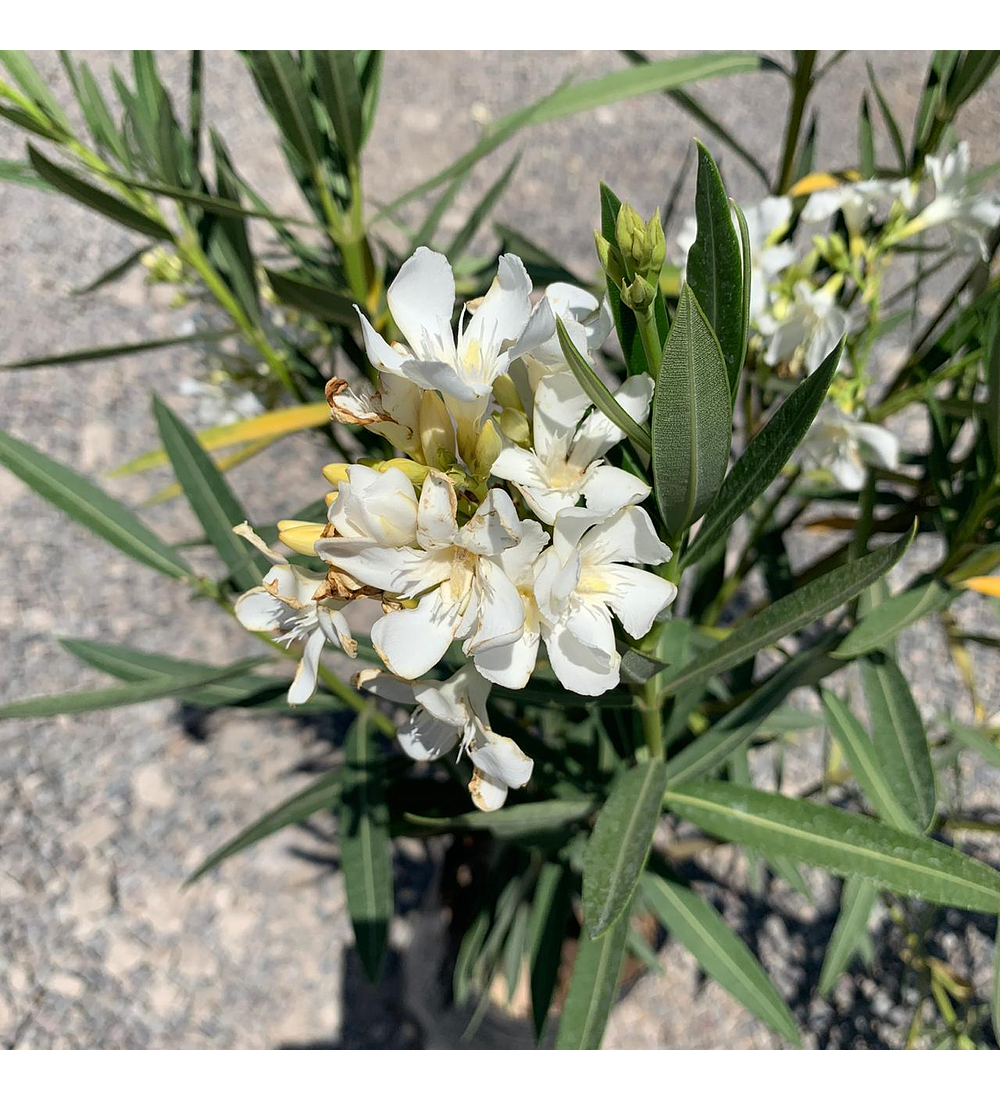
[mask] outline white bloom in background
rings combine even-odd
[[[773,366],[783,363],[798,364],[799,358],[803,362],[807,373],[811,374],[817,369],[847,331],[847,316],[835,303],[834,294],[829,286],[816,290],[804,279],[795,285],[793,301],[779,305],[773,313],[766,314],[758,319],[758,327],[763,336],[769,337],[764,358],[767,364]]]
[[[514,345],[519,343],[520,355],[531,350],[521,339],[532,313],[529,297],[533,286],[521,260],[510,253],[500,257],[497,275],[486,295],[478,303],[469,320],[464,309],[455,340],[451,320],[455,305],[455,284],[451,266],[445,256],[421,246],[402,266],[386,293],[391,316],[410,347],[388,344],[360,312],[367,355],[377,370],[408,379],[422,389],[441,391],[457,423],[463,454],[474,445],[476,429],[488,402],[494,380],[509,369]]]
[[[751,294],[750,317],[755,321],[767,308],[769,286],[778,274],[794,262],[796,255],[795,246],[789,240],[781,243],[779,239],[787,230],[792,214],[792,201],[784,196],[768,196],[759,203],[744,209],[750,242],[751,262]],[[698,221],[693,217],[687,217],[677,237],[677,244],[686,257],[696,238]]]
[[[828,402],[822,408],[810,427],[800,447],[800,454],[808,467],[829,471],[843,489],[853,492],[861,491],[866,481],[868,466],[874,464],[889,470],[895,469],[899,462],[899,443],[897,437],[889,430],[878,425],[862,422]]]
[[[878,211],[881,205],[887,207],[898,199],[907,210],[912,207],[916,192],[910,179],[894,180],[869,179],[855,182],[846,182],[832,188],[815,192],[810,195],[801,214],[802,221],[808,225],[824,221],[841,211],[849,233],[852,237],[861,235],[867,223]]]
[[[670,560],[671,550],[657,538],[647,513],[637,506],[629,506],[607,519],[577,507],[562,511],[556,522],[552,546],[544,551],[538,564],[535,593],[540,616],[541,633],[553,671],[565,688],[583,695],[597,696],[619,684],[620,657],[616,649],[612,612],[631,636],[639,639],[649,631],[656,616],[676,598],[676,585],[646,570],[635,568],[635,564],[657,565]]]
[[[534,589],[537,569],[541,554],[549,541],[549,534],[534,520],[524,520],[521,526],[521,539],[518,544],[501,552],[495,559],[515,587],[521,599],[524,612],[524,627],[521,636],[513,641],[481,650],[476,654],[475,665],[482,676],[496,684],[515,689],[525,687],[535,667],[540,639],[540,619]]]
[[[943,158],[929,156],[924,160],[935,184],[935,198],[918,216],[907,230],[913,232],[943,224],[948,226],[958,247],[964,251],[978,249],[985,262],[989,257],[985,237],[988,230],[1000,224],[1000,193],[973,193],[967,188],[970,163],[969,145],[962,141],[954,151]]]
[[[560,510],[574,505],[583,496],[589,509],[606,515],[646,498],[651,490],[644,480],[604,462],[602,457],[625,436],[601,411],[595,410],[580,424],[591,403],[570,372],[552,374],[539,382],[535,395],[533,418],[533,449],[529,450],[507,443],[492,467],[492,474],[515,484],[534,513],[547,524],[553,524]],[[643,373],[627,379],[614,394],[617,402],[639,424],[648,416],[654,385],[652,377]]]
[[[261,586],[250,589],[239,597],[234,608],[238,621],[249,631],[274,633],[282,644],[304,643],[303,653],[287,696],[288,703],[293,706],[309,701],[316,689],[319,661],[325,641],[331,641],[352,657],[356,656],[357,644],[352,638],[349,626],[341,611],[346,601],[328,598],[314,599],[321,588],[325,588],[326,576],[288,563],[284,556],[271,550],[247,524],[243,523],[234,529],[274,564],[264,577]]]
[[[378,670],[364,670],[355,679],[356,685],[382,698],[405,705],[416,703],[416,708],[397,732],[400,745],[411,758],[420,761],[436,760],[458,745],[471,759],[474,770],[469,789],[476,807],[485,811],[498,809],[505,803],[508,789],[524,787],[530,779],[534,763],[512,739],[495,734],[489,726],[486,704],[491,685],[468,664],[445,681],[402,681]]]
[[[420,494],[413,547],[387,541],[379,534],[319,539],[315,546],[316,554],[361,584],[377,588],[402,601],[416,601],[416,606],[389,611],[372,628],[372,643],[390,671],[409,680],[425,674],[440,660],[454,639],[465,639],[464,651],[469,656],[518,639],[524,628],[524,611],[520,595],[494,558],[521,541],[522,524],[508,495],[501,489],[492,489],[467,523],[460,528],[457,522],[457,495],[449,477],[432,469],[427,475]]]

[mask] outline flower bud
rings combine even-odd
[[[325,465],[322,469],[323,476],[334,486],[338,486],[340,482],[348,480],[348,463],[339,462]]]
[[[325,524],[291,520],[280,520],[277,525],[278,529],[278,536],[281,542],[297,553],[313,556],[317,556],[314,551],[315,542],[322,537],[326,528]]]
[[[493,384],[493,396],[502,408],[512,408],[523,412],[523,405],[515,384],[509,374],[504,373],[497,376]]]
[[[654,302],[656,291],[641,275],[637,275],[631,284],[622,281],[621,299],[624,304],[637,313],[646,313]]]
[[[504,409],[500,417],[500,427],[502,432],[511,442],[524,447],[530,446],[531,440],[531,433],[527,418],[523,412],[512,409]]]
[[[425,390],[421,397],[418,418],[418,432],[423,455],[428,465],[437,465],[440,450],[452,456],[456,453],[455,431],[450,416],[440,395],[433,391]]]
[[[644,274],[648,281],[655,286],[659,280],[659,276],[666,258],[666,246],[664,233],[660,218],[660,212],[658,207],[647,224],[646,231],[649,247],[650,259],[648,267]]]
[[[383,473],[390,469],[398,469],[402,471],[416,488],[422,486],[428,472],[429,466],[404,458],[395,458],[377,463],[374,467],[379,473]]]
[[[502,440],[492,420],[486,420],[482,426],[481,431],[476,443],[472,464],[472,471],[479,480],[486,480],[502,448]]]
[[[623,263],[616,247],[609,242],[599,231],[595,230],[595,241],[600,264],[602,268],[608,276],[616,285],[620,283],[625,274]]]
[[[633,207],[628,203],[623,203],[620,207],[616,221],[616,238],[618,246],[627,264],[629,259],[641,258],[645,249],[645,225]]]

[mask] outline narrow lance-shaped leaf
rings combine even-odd
[[[750,334],[750,314],[752,299],[752,244],[748,225],[743,211],[735,200],[730,200],[730,204],[737,227],[741,253],[741,266],[742,272],[740,320],[741,326],[741,337],[736,362],[736,375],[730,375],[730,386],[734,407],[740,372],[745,362]]]
[[[536,1037],[541,1040],[556,984],[567,923],[571,910],[568,872],[560,863],[546,862],[539,873],[531,905],[527,942],[533,1020]]]
[[[353,50],[318,50],[313,52],[313,57],[319,91],[334,128],[339,145],[349,161],[357,162],[363,141],[362,96]]]
[[[697,236],[689,251],[687,263],[687,280],[717,338],[723,355],[730,392],[734,394],[742,363],[740,359],[743,346],[742,308],[743,272],[741,244],[733,223],[730,202],[715,162],[708,150],[699,141],[696,199]]]
[[[48,160],[29,142],[28,147],[29,158],[32,166],[39,176],[55,188],[84,205],[112,219],[125,227],[159,240],[172,240],[172,232],[164,223],[155,221],[149,216],[118,198],[89,184],[76,175]]]
[[[867,933],[867,926],[873,906],[878,896],[878,889],[876,885],[858,876],[852,876],[845,881],[841,899],[840,911],[825,954],[818,985],[819,996],[828,997],[832,991],[838,977],[846,970],[852,959],[860,950]]]
[[[995,736],[1000,734],[1000,728],[988,729],[979,729],[954,722],[945,716],[944,721],[955,737],[967,748],[977,753],[988,763],[996,768],[1000,768],[1000,744],[985,735],[991,733]]]
[[[519,151],[478,202],[447,248],[446,253],[449,258],[454,260],[464,252],[488,217],[504,192],[519,164],[522,155]]]
[[[239,588],[248,589],[259,584],[268,567],[265,559],[244,540],[234,533],[233,528],[246,520],[246,512],[236,499],[225,480],[194,435],[172,411],[154,394],[153,408],[161,438],[179,483],[209,540],[218,552]]]
[[[829,691],[822,691],[822,701],[828,727],[846,757],[854,777],[881,819],[893,827],[908,833],[918,833],[922,831],[899,803],[877,757],[875,747],[869,735],[854,715],[838,697]]]
[[[727,925],[719,913],[707,902],[688,887],[653,874],[645,874],[642,881],[643,895],[653,912],[670,933],[694,956],[700,967],[768,1026],[797,1046],[801,1046],[801,1038],[794,1020],[783,998],[748,947]]]
[[[582,819],[594,809],[594,801],[587,799],[551,799],[539,802],[517,804],[486,813],[479,811],[448,817],[431,817],[406,812],[403,816],[406,821],[414,825],[441,832],[468,830],[485,830],[501,838],[508,839],[549,831],[565,829],[568,824]]]
[[[628,909],[640,875],[648,855],[660,810],[665,780],[664,763],[653,759],[620,773],[612,783],[608,798],[599,815],[586,849],[583,882],[584,935],[593,938],[599,936]]]
[[[217,342],[235,334],[235,329],[209,330],[177,336],[132,343],[82,349],[45,356],[32,357],[0,365],[0,370],[16,370],[101,360],[142,353],[180,345]]]
[[[0,706],[0,718],[29,718],[81,713],[124,706],[182,694],[200,686],[243,674],[260,663],[263,658],[254,658],[221,668],[206,668],[184,675],[152,677],[140,682],[26,700]]]
[[[929,827],[934,815],[936,800],[934,774],[922,719],[902,672],[892,659],[880,653],[861,659],[861,667],[877,758],[897,800],[921,832]]]
[[[905,173],[907,160],[904,142],[897,122],[877,82],[873,68],[869,60],[866,64],[870,82],[874,93],[901,172]]]
[[[669,532],[676,535],[704,513],[722,484],[728,463],[732,425],[732,409],[724,359],[715,335],[689,285],[683,288],[663,354],[654,394],[652,412],[652,464],[657,505]]]
[[[762,495],[790,458],[817,414],[839,365],[843,347],[842,340],[826,358],[817,370],[800,383],[778,408],[731,469],[685,557],[685,563],[688,567],[701,558],[732,526],[754,501]]]
[[[132,558],[172,577],[185,577],[189,571],[180,555],[122,505],[73,470],[57,462],[28,445],[0,431],[0,462],[49,502]]]
[[[882,648],[894,639],[897,634],[930,613],[941,610],[960,594],[960,590],[951,588],[937,581],[932,581],[886,599],[866,613],[836,649],[833,655],[845,660],[860,656],[874,649]]]
[[[649,433],[628,414],[598,377],[583,355],[576,348],[568,334],[561,318],[556,317],[556,326],[561,349],[574,374],[584,391],[598,409],[602,412],[638,446],[649,454],[651,447]]]
[[[934,903],[990,913],[1000,913],[1000,873],[980,861],[925,837],[908,835],[871,819],[831,807],[722,782],[705,780],[666,791],[665,801],[668,807],[706,832],[759,851],[766,856],[774,854],[810,863],[844,876],[857,874],[898,893],[919,896]]]
[[[331,286],[323,286],[294,272],[281,272],[265,267],[265,274],[275,294],[281,302],[316,318],[337,325],[351,325],[356,319],[349,295]]]
[[[1000,302],[994,302],[989,319],[987,331],[984,362],[986,374],[987,390],[985,417],[987,429],[995,463],[1000,467]]]
[[[913,536],[912,530],[897,541],[854,561],[838,567],[810,582],[761,611],[739,627],[725,640],[703,654],[666,681],[663,689],[666,694],[675,694],[691,683],[700,682],[737,665],[783,637],[815,622],[830,611],[852,599],[894,566],[904,554]]]
[[[357,948],[367,975],[372,982],[377,978],[386,949],[389,923],[393,908],[392,866],[389,827],[389,809],[385,799],[384,766],[377,753],[374,736],[364,713],[354,722],[348,737],[339,823],[341,862]]]
[[[574,963],[570,985],[562,1012],[556,1043],[556,1049],[599,1049],[617,988],[629,926],[627,913],[602,936],[595,940],[581,938]]]

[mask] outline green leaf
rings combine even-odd
[[[668,531],[675,536],[704,513],[722,484],[728,465],[732,424],[732,408],[725,364],[719,344],[703,311],[688,285],[683,288],[664,351],[652,405],[652,464],[657,505]]]
[[[882,92],[876,80],[875,73],[870,61],[866,61],[866,64],[870,82],[892,145],[901,173],[906,174],[907,168],[907,160],[905,147],[901,132],[889,105]]]
[[[896,893],[919,896],[934,903],[990,913],[1000,913],[1000,874],[988,865],[936,841],[900,832],[871,819],[830,807],[722,782],[705,780],[667,791],[665,798],[668,807],[706,832],[762,852],[765,856],[776,854],[822,867],[842,876],[860,875]]]
[[[593,941],[582,936],[579,942],[568,992],[562,1012],[556,1043],[556,1049],[599,1049],[601,1041],[614,1000],[625,949],[629,925],[626,914],[606,934]]]
[[[944,722],[955,736],[969,749],[977,753],[988,763],[996,768],[1000,768],[1000,746],[984,734],[983,730],[955,722],[948,717],[944,717]],[[1000,730],[994,729],[993,734],[1000,733]]]
[[[638,446],[648,453],[652,450],[649,433],[628,414],[598,377],[586,359],[576,348],[568,334],[561,318],[556,317],[556,325],[560,346],[566,360],[584,391],[598,409],[619,428]]]
[[[197,673],[210,667],[202,663],[184,660],[119,645],[83,639],[59,638],[59,643],[69,652],[92,667],[125,681],[138,682],[160,675],[178,676]],[[288,678],[248,674],[229,678],[224,682],[193,690],[182,697],[187,702],[203,707],[244,706],[287,711]],[[296,707],[296,713],[327,713],[337,701],[320,692],[309,701]]]
[[[236,586],[245,590],[257,586],[269,567],[262,555],[234,532],[232,528],[246,521],[247,514],[229,488],[224,478],[194,435],[157,395],[153,396],[153,409],[161,439],[179,484],[208,538],[229,570]]]
[[[478,202],[446,250],[446,255],[452,260],[456,259],[466,250],[504,192],[519,164],[522,155],[519,151]]]
[[[568,872],[560,863],[546,862],[539,873],[531,905],[527,941],[533,1020],[536,1037],[541,1040],[556,985],[566,927],[571,911],[571,903]]]
[[[936,581],[931,581],[890,598],[868,611],[832,654],[845,661],[886,646],[897,634],[925,616],[945,607],[961,593]]]
[[[449,166],[397,198],[379,212],[384,215],[405,203],[445,183],[456,174],[466,170],[521,130],[547,122],[641,95],[673,88],[699,80],[757,70],[761,67],[761,58],[757,54],[731,53],[694,55],[652,63],[636,69],[619,70],[578,84],[567,83],[530,105],[500,119],[491,125],[473,148]]]
[[[75,200],[128,228],[156,239],[172,241],[173,237],[169,227],[153,219],[125,202],[91,185],[72,173],[45,158],[30,142],[28,149],[30,163],[38,175],[52,186]]]
[[[993,978],[991,996],[991,1016],[995,1036],[1000,1037],[1000,921],[998,923],[995,945],[995,954],[993,968]]]
[[[729,201],[737,228],[740,245],[742,278],[741,291],[741,337],[737,357],[737,370],[735,378],[731,380],[731,394],[735,406],[740,371],[745,363],[750,334],[750,316],[752,293],[752,244],[748,225],[743,211],[735,200]]]
[[[479,811],[442,818],[425,816],[407,812],[403,816],[407,822],[441,832],[468,830],[486,830],[503,839],[510,839],[538,833],[558,830],[588,815],[594,808],[594,801],[581,799],[554,799],[545,801],[512,805],[487,813]]]
[[[701,143],[697,141],[698,163],[696,198],[697,236],[689,251],[687,265],[687,281],[717,338],[724,358],[730,393],[734,395],[742,363],[740,359],[744,335],[742,326],[743,272],[741,243],[733,224],[730,202],[714,159]]]
[[[357,948],[369,980],[375,982],[381,967],[387,944],[388,926],[393,910],[392,864],[389,825],[389,810],[385,797],[384,770],[365,714],[361,714],[354,723],[348,736],[339,824],[341,863]]]
[[[148,249],[144,246],[133,250],[122,259],[103,271],[82,287],[73,288],[70,293],[75,296],[84,295],[117,281],[128,273],[140,261]]]
[[[67,134],[72,132],[72,127],[56,98],[38,72],[24,50],[0,50],[0,59],[22,91],[57,127]]]
[[[686,567],[695,563],[719,540],[723,538],[736,521],[765,491],[787,462],[802,439],[820,408],[839,365],[843,347],[842,340],[815,372],[802,381],[783,402],[764,427],[751,441],[724,481],[684,559]]]
[[[206,858],[185,881],[185,885],[190,885],[230,857],[248,848],[259,841],[287,826],[304,820],[316,812],[336,807],[339,802],[343,776],[340,771],[327,773],[268,812]]]
[[[621,288],[611,276],[607,274],[605,281],[607,298],[626,365],[628,375],[646,373],[648,366],[634,311],[621,305]],[[611,244],[615,244],[617,219],[621,206],[620,199],[603,181],[600,185],[601,235]],[[657,305],[662,304],[662,294],[657,294]]]
[[[195,688],[238,675],[261,663],[264,658],[253,658],[224,667],[202,668],[196,673],[178,676],[158,676],[136,683],[25,700],[0,706],[0,718],[32,718],[81,713],[130,705],[183,694]]]
[[[883,653],[861,659],[862,675],[876,752],[881,768],[899,804],[921,833],[928,829],[934,817],[936,802],[935,779],[923,722],[902,672],[893,660]]]
[[[859,170],[862,178],[869,179],[874,175],[876,166],[875,162],[874,139],[867,95],[862,93],[859,115],[858,132],[858,152]]]
[[[493,228],[501,243],[501,250],[513,252],[521,258],[529,275],[537,285],[561,281],[580,284],[585,281],[571,271],[559,260],[539,245],[525,237],[522,233],[503,223],[495,222]]]
[[[822,966],[817,990],[820,996],[829,997],[839,976],[845,971],[853,956],[859,952],[861,943],[867,936],[867,926],[873,906],[878,896],[878,888],[870,882],[858,876],[852,876],[845,881],[841,899],[840,912],[829,942]]]
[[[339,146],[349,162],[357,163],[363,142],[362,94],[353,51],[349,50],[318,50],[311,53],[315,68],[317,86],[325,108],[333,125]]]
[[[289,51],[269,50],[249,50],[244,52],[244,57],[260,93],[276,122],[285,140],[298,154],[307,165],[317,165],[320,137],[316,121],[298,62]]]
[[[622,678],[630,683],[638,685],[645,685],[654,675],[668,667],[665,663],[648,654],[631,647],[626,647],[621,655],[620,671]]]
[[[352,326],[357,319],[350,299],[346,294],[328,286],[323,286],[292,272],[281,272],[265,267],[265,274],[276,296],[284,304],[317,318],[337,325]]]
[[[601,935],[627,911],[649,852],[660,811],[665,780],[665,766],[662,761],[651,760],[621,772],[612,782],[607,800],[601,810],[586,849],[583,878],[584,937],[595,938]]]
[[[1000,465],[1000,302],[994,302],[987,325],[984,363],[986,376],[987,390],[986,409],[984,415],[995,464]]]
[[[855,716],[839,698],[830,691],[822,691],[822,701],[828,727],[844,753],[855,779],[882,820],[902,832],[917,833],[922,831],[899,803],[878,759],[873,741]]]
[[[54,189],[34,171],[28,163],[7,159],[0,159],[0,182],[11,183],[22,186],[27,186],[46,191],[51,191]]]
[[[913,529],[895,542],[822,575],[759,612],[735,630],[727,639],[702,654],[665,682],[663,690],[667,694],[676,694],[691,683],[700,682],[741,663],[781,638],[815,622],[830,611],[852,599],[894,566],[904,554],[913,536]]]
[[[90,361],[96,361],[141,353],[181,345],[221,341],[235,334],[237,330],[233,329],[224,330],[208,330],[175,337],[162,338],[130,344],[123,344],[83,349],[46,356],[36,357],[0,364],[0,370],[15,370]]]
[[[49,502],[132,558],[171,577],[185,577],[190,572],[182,558],[141,521],[119,503],[83,477],[28,445],[0,431],[0,462]]]
[[[689,887],[648,872],[642,879],[643,896],[657,918],[667,929],[695,958],[701,968],[769,1027],[797,1046],[801,1046],[801,1038],[788,1006],[756,958],[743,941],[730,929],[717,911]]]

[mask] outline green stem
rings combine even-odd
[[[643,687],[639,704],[644,736],[651,758],[660,760],[664,759],[664,749],[662,735],[662,715],[655,677],[651,677]]]
[[[793,81],[792,99],[787,120],[781,169],[775,193],[784,194],[794,182],[791,177],[794,171],[797,148],[807,100],[813,87],[812,75],[817,53],[813,50],[797,51],[796,66]]]
[[[657,379],[662,355],[662,350],[655,315],[655,310],[651,308],[643,313],[636,313],[636,318],[649,373],[655,379]]]

